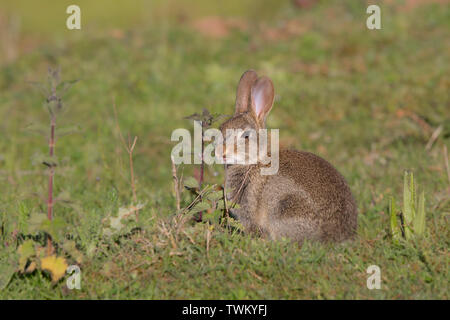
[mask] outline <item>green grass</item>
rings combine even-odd
[[[58,138],[55,154],[67,164],[57,171],[55,181],[56,194],[66,192],[71,196],[72,206],[56,205],[55,215],[64,218],[86,259],[81,266],[82,290],[65,290],[65,279],[53,286],[47,274],[36,272],[29,275],[15,274],[0,295],[1,299],[121,298],[184,299],[449,299],[449,243],[448,214],[450,210],[449,184],[442,149],[450,140],[450,107],[449,6],[431,4],[407,11],[398,3],[382,5],[382,30],[370,31],[365,28],[365,6],[361,1],[324,1],[310,9],[298,10],[289,2],[267,5],[253,12],[250,0],[242,7],[231,1],[227,8],[209,7],[199,13],[181,1],[155,5],[154,20],[133,18],[138,14],[124,4],[123,17],[107,5],[97,23],[86,23],[81,31],[64,31],[64,20],[52,9],[25,21],[19,42],[11,42],[18,54],[2,64],[0,75],[0,249],[4,256],[12,257],[17,241],[13,234],[27,234],[29,217],[32,212],[46,212],[45,201],[34,195],[45,195],[47,178],[41,164],[33,160],[37,154],[47,152],[47,137],[29,134],[25,129],[30,124],[49,124],[42,97],[26,82],[45,80],[47,66],[61,65],[63,79],[81,79],[64,98],[69,110],[57,123],[58,127],[80,125],[81,132]],[[280,141],[285,145],[316,153],[329,160],[347,179],[356,198],[360,213],[357,240],[339,245],[307,243],[301,248],[286,241],[272,242],[240,234],[231,234],[218,225],[187,223],[177,229],[170,160],[172,130],[193,125],[182,118],[206,107],[213,113],[232,114],[236,84],[242,72],[250,68],[271,77],[275,85],[276,101],[268,120],[268,127],[280,129]],[[395,244],[390,237],[389,196],[401,199],[404,169],[412,170],[425,193],[427,218],[425,236],[412,242]],[[121,130],[139,136],[134,159],[138,198],[146,203],[139,216],[140,233],[130,234],[114,241],[101,237],[102,220],[132,201],[127,158],[116,132],[112,106],[113,96],[117,103]],[[217,14],[240,17],[248,22],[245,30],[233,30],[225,37],[209,38],[190,26],[200,16]],[[381,290],[368,290],[366,269],[373,264],[380,266],[382,279]],[[206,182],[220,184],[223,177],[222,167],[216,166],[206,170]],[[32,7],[4,4],[5,12],[29,17]],[[424,149],[432,133],[440,124],[444,128],[430,150]],[[290,35],[282,25],[287,21],[299,21],[303,27]],[[96,16],[86,2],[88,22]],[[192,175],[193,167],[185,166],[184,176]],[[184,193],[183,204],[189,204],[189,195]],[[277,33],[276,40],[269,36],[267,30]]]

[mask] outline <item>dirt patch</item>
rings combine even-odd
[[[205,36],[212,38],[223,38],[229,35],[231,31],[235,30],[242,31],[246,31],[248,26],[246,22],[240,19],[236,18],[226,18],[215,16],[209,16],[197,20],[192,23],[192,27],[197,31]]]
[[[277,27],[264,27],[262,33],[264,38],[269,41],[286,40],[296,36],[300,36],[310,29],[310,24],[296,19],[292,19],[285,22],[281,25]]]

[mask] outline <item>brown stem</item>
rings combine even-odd
[[[201,163],[200,172],[199,185],[201,191],[202,187],[204,176],[204,140],[203,136],[204,132],[204,124],[205,123],[201,122],[201,131],[202,129],[201,136]],[[200,222],[202,221],[203,212],[201,210],[198,214],[198,218],[197,221]]]
[[[134,202],[137,203],[137,199],[135,181],[134,174],[133,155],[133,151],[136,144],[137,138],[137,136],[135,136],[133,144],[129,148],[129,153],[130,173],[131,185],[132,189],[133,197]]]
[[[136,204],[137,201],[136,190],[134,182],[134,175],[133,160],[132,153],[130,153],[129,156],[130,167],[131,183],[133,195],[133,200]]]
[[[54,169],[54,162],[50,160],[49,176],[48,185],[48,189],[47,212],[47,216],[50,221],[52,220],[53,216],[54,199],[53,198],[53,186],[55,170]],[[51,114],[51,124],[49,144],[49,156],[52,157],[54,156],[55,142],[55,130],[56,122],[55,115]],[[50,238],[47,239],[47,245],[48,255],[52,254],[51,253],[52,243]]]
[[[54,170],[54,165],[53,160],[50,164],[49,175],[48,190],[47,213],[48,219],[52,221],[53,215],[53,207],[54,203],[53,198],[53,192]],[[50,132],[49,149],[49,156],[52,157],[54,156],[55,142],[55,130],[56,122],[55,117],[53,114],[51,117],[51,128]]]
[[[174,189],[175,193],[176,201],[177,212],[179,212],[181,207],[180,206],[180,195],[179,180],[177,176],[177,171],[175,163],[173,157],[171,156],[172,169],[172,173],[174,184]]]
[[[201,162],[200,179],[199,183],[200,185],[200,190],[202,187],[204,175],[204,138],[203,140],[204,129],[203,122],[201,127],[202,129],[202,133],[201,140],[202,138],[201,149]]]

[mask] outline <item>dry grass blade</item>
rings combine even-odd
[[[121,131],[118,120],[117,111],[115,100],[113,96],[113,107],[116,129],[118,131],[120,139],[124,147],[128,154],[129,159],[130,177],[130,183],[132,191],[133,201],[135,203],[137,203],[137,196],[135,178],[134,172],[133,157],[133,152],[138,138],[139,137],[135,136],[132,142],[129,132],[128,135],[128,143],[126,142],[124,137]],[[134,213],[136,213],[136,220],[138,220],[139,214],[139,209]]]
[[[430,150],[432,146],[439,136],[443,129],[443,127],[441,124],[432,134],[425,148],[428,152]]]

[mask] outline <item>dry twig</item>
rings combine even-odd
[[[428,152],[430,150],[432,146],[439,136],[443,129],[443,127],[441,124],[432,134],[425,148]]]

